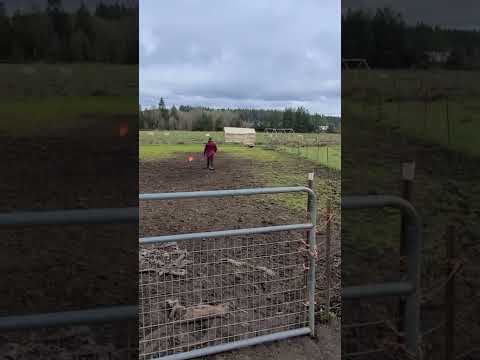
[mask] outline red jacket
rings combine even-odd
[[[217,147],[215,142],[213,141],[208,141],[206,145],[205,144],[204,155],[206,155],[208,157],[214,157],[217,151]]]

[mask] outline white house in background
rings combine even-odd
[[[448,51],[427,51],[424,53],[429,63],[436,64],[446,64],[452,52]]]
[[[319,127],[319,131],[323,131],[324,132],[328,131],[328,127],[329,129],[328,125],[322,125],[320,126]]]
[[[225,143],[238,143],[246,145],[254,146],[256,143],[256,134],[255,129],[251,128],[224,127],[224,139]]]

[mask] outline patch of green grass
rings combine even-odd
[[[267,150],[261,147],[257,147],[251,148],[238,145],[224,144],[218,147],[220,153],[226,153],[235,158],[246,159],[251,160],[255,162],[251,169],[255,178],[265,186],[305,186],[307,182],[307,173],[313,171],[315,167],[314,163],[306,159],[304,160],[300,159],[295,155],[284,152]],[[199,144],[161,144],[159,145],[146,145],[140,146],[140,159],[144,161],[148,161],[167,158],[179,153],[190,154],[194,156],[202,156],[203,145]],[[272,197],[293,210],[300,210],[305,209],[306,203],[306,195],[302,196],[298,194],[280,194]],[[326,189],[340,185],[340,181],[335,182],[324,178],[316,178],[315,184],[317,193],[319,197],[319,204],[321,209],[325,203],[326,198],[331,195]]]
[[[96,122],[107,120],[117,115],[137,116],[138,110],[138,67],[129,65],[93,64],[57,64],[33,63],[31,64],[0,64],[0,76],[2,83],[0,90],[0,132],[15,136],[38,136],[49,135],[53,132],[57,135],[64,130],[76,130],[95,126]]]
[[[306,159],[304,160],[300,159],[295,155],[284,152],[268,150],[258,147],[251,149],[244,147],[238,149],[232,148],[230,153],[234,156],[247,159],[255,160],[254,175],[264,186],[270,186],[274,187],[281,186],[305,186],[307,183],[307,176],[309,172],[313,172],[316,165],[312,162]],[[272,197],[290,209],[297,211],[306,209],[307,195],[291,194],[279,194]],[[319,210],[324,208],[326,198],[332,194],[324,189],[331,188],[332,184],[328,179],[316,177],[315,182],[315,190],[318,196]],[[335,186],[340,186],[339,180]]]
[[[141,146],[154,145],[170,145],[182,152],[188,152],[193,150],[182,150],[187,149],[194,145],[199,146],[207,141],[210,135],[217,143],[221,145],[221,149],[231,153],[242,155],[247,155],[255,159],[275,161],[282,157],[275,151],[264,150],[260,145],[252,149],[240,145],[228,144],[224,144],[224,139],[223,132],[172,131],[140,131],[139,140]],[[341,145],[315,146],[307,146],[299,148],[292,146],[285,146],[281,145],[274,148],[292,155],[297,155],[310,160],[318,164],[337,170],[341,170]],[[297,134],[303,136],[304,140],[313,144],[326,142],[329,143],[340,142],[340,134]],[[266,134],[258,132],[257,135],[257,145],[268,144],[270,140]]]
[[[53,131],[57,131],[61,129],[80,128],[87,126],[90,124],[95,125],[95,122],[109,120],[112,116],[121,115],[134,116],[137,106],[135,97],[91,97],[69,97],[31,98],[22,99],[11,101],[0,101],[0,107],[2,110],[2,118],[0,122],[0,131],[15,136],[24,136],[33,135],[37,136],[48,135]]]
[[[216,131],[212,132],[202,131],[161,130],[143,130],[139,132],[139,139],[140,145],[165,144],[178,144],[201,143],[205,143],[208,139],[208,137],[212,137],[217,143],[222,144],[224,143],[224,135],[223,131]],[[326,143],[339,143],[341,135],[324,133],[320,134],[308,133],[299,133],[294,135],[284,136],[284,138],[290,141],[302,141],[309,144]],[[271,138],[266,133],[260,132],[256,132],[256,141],[257,145],[271,144]]]
[[[173,145],[176,144],[201,144],[206,142],[210,136],[219,144],[224,142],[224,137],[223,132],[206,132],[198,131],[162,130],[164,131],[156,130],[143,130],[139,132],[139,141],[140,145],[169,144]]]
[[[480,149],[477,145],[476,137],[480,129],[480,107],[478,103],[480,95],[476,85],[480,77],[479,71],[406,71],[394,71],[372,70],[345,72],[342,103],[347,111],[345,115],[351,114],[355,118],[363,118],[382,126],[393,127],[404,133],[416,138],[440,145],[446,148],[476,156],[480,156]]]
[[[164,144],[160,144],[156,145],[146,145],[140,146],[139,150],[139,154],[140,160],[154,160],[171,157],[172,156],[179,153],[201,154],[203,150],[203,146],[196,144],[183,145],[177,144],[172,145]]]
[[[0,76],[2,83],[0,94],[0,99],[45,98],[58,96],[71,97],[85,97],[98,95],[107,96],[125,96],[135,98],[135,110],[138,111],[138,65],[125,65],[90,63],[63,63],[58,64],[36,63],[30,64],[0,64]]]
[[[279,149],[293,155],[297,155],[303,157],[312,161],[317,164],[321,165],[337,170],[341,170],[341,145],[331,145],[327,146],[316,146],[296,147],[280,146]]]
[[[154,145],[140,145],[140,160],[152,160],[170,157],[178,153],[187,153],[193,156],[202,156],[204,147],[203,144],[158,144]],[[286,156],[285,155],[274,151],[269,151],[259,147],[251,148],[245,146],[229,144],[222,144],[219,148],[219,154],[223,153],[227,153],[233,156],[266,162],[279,161]]]
[[[384,125],[397,128],[404,133],[416,138],[426,140],[454,150],[476,156],[480,155],[480,150],[476,143],[476,137],[480,129],[480,108],[478,104],[478,99],[463,99],[462,102],[441,100],[426,103],[418,101],[405,101],[398,104],[393,102],[380,104],[363,104],[352,102],[348,102],[351,111],[357,116],[374,121],[379,125]]]

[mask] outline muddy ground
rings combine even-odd
[[[162,349],[170,349],[160,354],[184,351],[221,343],[222,339],[235,340],[271,333],[272,328],[281,331],[305,326],[306,322],[304,257],[301,243],[306,233],[293,232],[281,233],[218,239],[208,241],[178,242],[169,247],[151,246],[143,247],[140,262],[140,294],[143,304],[140,309],[140,351],[146,360]],[[306,212],[290,208],[277,196],[256,196],[250,197],[152,202],[141,202],[140,236],[158,235],[264,226],[306,222]],[[265,179],[259,176],[263,163],[222,153],[216,160],[216,171],[206,170],[203,161],[186,162],[186,155],[180,154],[172,158],[140,162],[140,193],[246,188],[266,186]],[[329,327],[320,324],[321,310],[325,301],[324,260],[324,232],[318,234],[319,251],[317,290],[318,339],[313,340],[306,338],[295,339],[219,355],[211,358],[224,359],[338,359],[340,355],[340,333],[338,324]],[[292,157],[282,163],[276,164],[279,172],[309,173],[316,168],[313,163]],[[337,231],[334,237],[333,253],[335,261],[333,298],[335,305],[339,303],[340,244]],[[209,314],[191,315],[199,304],[211,307],[203,309]],[[317,176],[326,175],[326,169],[317,169]],[[151,271],[154,261],[162,271]],[[154,325],[165,322],[172,325],[159,327]]]
[[[135,304],[137,300],[138,244],[137,224],[122,225],[44,226],[5,228],[0,229],[1,250],[0,255],[0,316],[84,309],[106,305]],[[5,214],[14,211],[30,211],[137,206],[137,179],[138,149],[136,133],[132,126],[130,136],[118,138],[118,125],[104,119],[104,131],[83,128],[74,133],[55,137],[42,134],[37,138],[15,138],[5,135],[0,137],[0,150],[2,157],[0,164],[0,211]],[[131,324],[107,324],[103,326],[85,326],[70,328],[23,331],[0,334],[0,359],[60,359],[99,354],[100,359],[119,352],[122,359],[128,342],[136,343],[136,321]]]
[[[138,278],[131,274],[138,274],[138,227],[131,225],[96,226],[28,227],[0,230],[3,249],[0,253],[0,268],[3,275],[0,279],[0,315],[16,315],[79,309],[108,305],[136,303],[138,298]],[[44,210],[134,206],[138,203],[137,194],[138,146],[136,134],[132,126],[133,137],[118,138],[118,127],[110,125],[102,132],[95,128],[91,132],[86,128],[68,135],[21,139],[2,135],[0,145],[3,158],[0,164],[1,181],[0,186],[0,208],[2,212],[26,210]],[[134,322],[89,326],[4,333],[0,334],[0,358],[5,360],[44,359],[129,359],[138,358],[136,351],[138,324]],[[180,230],[191,231],[213,227],[254,225],[304,219],[304,215],[280,206],[273,200],[253,204],[236,199],[227,206],[219,204],[215,213],[199,208],[196,213],[188,210],[171,211],[170,218],[152,225],[151,232],[174,233],[181,223]],[[204,169],[199,169],[187,184],[187,173],[179,164],[174,172],[164,170],[176,165],[175,161],[165,168],[166,162],[158,162],[140,165],[140,174],[145,175],[140,181],[141,191],[164,191],[204,189],[217,186],[214,174],[204,177]],[[329,346],[339,339],[339,332],[317,327],[321,335],[315,343],[306,338],[257,347],[262,357],[270,358],[301,359],[319,355],[318,345],[326,359],[337,358],[339,346]],[[228,158],[219,159],[216,174],[221,174],[221,168],[233,170],[224,176],[223,184],[230,183],[229,188],[264,185],[255,174],[259,164],[251,161],[237,168]],[[339,240],[334,245],[335,264],[333,300],[338,305],[340,251]],[[293,171],[311,172],[312,166],[309,162],[283,164]],[[252,358],[252,348],[230,355],[220,355],[242,359]],[[182,224],[180,217],[199,221]],[[238,213],[230,212],[230,206],[243,208]],[[217,224],[209,219],[210,215],[222,220]],[[324,290],[324,281],[318,281],[319,290]],[[320,256],[319,265],[325,264]],[[146,173],[152,166],[155,170]],[[135,349],[128,353],[129,346]]]

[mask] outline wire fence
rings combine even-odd
[[[316,243],[316,216],[309,216],[309,223],[195,233],[145,237],[140,239],[139,319],[140,339],[140,358],[144,360],[161,357],[166,359],[191,358],[264,342],[300,335],[314,334],[315,318],[315,282],[318,253]],[[300,192],[309,193],[308,214],[317,214],[316,194],[308,187],[269,188],[188,192],[184,193],[142,194],[140,200],[159,200]]]
[[[475,335],[478,324],[473,321],[480,310],[479,302],[472,302],[470,297],[465,297],[469,292],[473,295],[474,277],[478,270],[473,266],[476,260],[464,254],[460,255],[450,250],[444,258],[428,258],[428,276],[423,275],[419,301],[419,306],[424,314],[421,323],[421,330],[418,335],[418,355],[414,354],[405,347],[405,333],[400,326],[402,319],[398,310],[398,301],[384,299],[367,307],[364,302],[360,302],[351,307],[347,317],[353,323],[347,324],[342,324],[343,340],[342,344],[344,358],[382,359],[386,357],[394,359],[405,359],[440,358],[448,360],[469,359],[480,353],[480,349],[477,345],[478,339]],[[458,247],[462,242],[455,234],[455,230],[447,231],[443,236],[447,242],[447,248],[454,245]]]
[[[328,136],[331,134],[323,133],[299,134],[293,132],[286,132],[266,133],[265,135],[268,139],[265,146],[267,149],[279,151],[311,160],[320,165],[337,170],[341,169],[341,143],[340,138]]]
[[[433,144],[439,145],[449,152],[438,157],[442,164],[434,164],[423,184],[426,192],[430,183],[439,182],[439,176],[456,186],[448,191],[449,201],[453,203],[468,199],[471,204],[476,192],[465,190],[471,186],[471,174],[477,171],[475,159],[479,155],[476,137],[480,112],[478,101],[479,92],[474,73],[466,71],[424,71],[348,70],[343,73],[342,100],[346,116],[359,125],[378,126],[393,130],[390,134],[405,134],[429,146]],[[421,342],[426,354],[437,354],[448,360],[473,358],[479,354],[478,339],[470,334],[478,331],[480,324],[472,320],[479,311],[478,304],[468,301],[477,283],[472,266],[476,261],[472,254],[474,247],[469,243],[468,235],[462,233],[475,232],[468,228],[475,227],[468,221],[468,212],[473,210],[473,204],[449,209],[440,208],[444,218],[450,212],[449,222],[458,224],[458,236],[452,241],[458,248],[458,255],[451,259],[443,254],[448,251],[448,245],[437,246],[437,242],[442,235],[436,232],[437,225],[429,225],[425,232],[428,243],[424,255],[428,262],[422,277],[422,293],[421,304],[425,309]],[[431,212],[440,210],[433,201],[421,211]],[[397,341],[395,334],[396,325],[394,320],[389,332],[393,341]],[[396,313],[393,306],[387,317],[394,319]],[[428,152],[438,153],[438,148],[432,146]],[[405,153],[411,150],[406,146],[398,153]],[[416,146],[410,151],[420,153]],[[431,165],[434,157],[428,157]],[[425,165],[429,162],[422,158]],[[461,216],[462,220],[454,220]]]
[[[340,170],[341,164],[341,153],[340,144],[326,144],[322,143],[317,145],[300,145],[294,146],[284,145],[276,147],[277,150],[290,154],[305,158],[311,160],[320,165],[333,169]]]
[[[473,358],[480,353],[480,348],[476,344],[476,340],[472,334],[472,327],[464,325],[471,323],[471,319],[475,319],[480,309],[480,305],[476,302],[456,303],[455,319],[453,325],[455,345],[448,354],[445,350],[446,339],[445,334],[449,326],[445,312],[445,304],[438,301],[443,301],[443,297],[449,282],[455,280],[458,288],[464,287],[465,278],[468,274],[467,269],[455,267],[455,270],[451,273],[437,285],[432,288],[423,288],[422,305],[437,309],[438,313],[444,316],[440,316],[438,321],[430,325],[424,323],[419,338],[419,352],[425,356],[433,350],[431,341],[433,337],[437,338],[436,343],[441,347],[436,349],[437,357],[439,352],[445,353],[445,359],[459,360]],[[383,302],[377,307],[373,306],[365,307],[362,317],[370,319],[369,321],[360,321],[342,325],[342,331],[346,340],[342,345],[344,349],[343,357],[348,358],[373,359],[382,359],[386,357],[393,359],[418,359],[406,349],[403,343],[404,333],[398,330],[398,321],[402,319],[397,316],[394,302],[387,303]],[[436,305],[433,301],[438,300]],[[357,309],[362,306],[358,304]]]
[[[144,246],[140,253],[140,349],[141,359],[149,359],[221,344],[308,326],[308,307],[306,303],[307,280],[304,265],[301,237],[286,233],[280,240],[277,236],[229,237],[156,245]]]
[[[412,75],[407,73],[380,71],[356,71],[346,70],[345,75],[345,86],[342,86],[342,100],[345,104],[346,115],[357,118],[365,118],[395,129],[400,129],[412,136],[422,139],[459,151],[469,154],[478,155],[478,149],[475,138],[480,110],[477,99],[479,94],[474,82],[470,79],[468,73],[449,73],[449,82],[444,80],[433,72],[423,72]],[[452,83],[457,85],[452,87]]]

